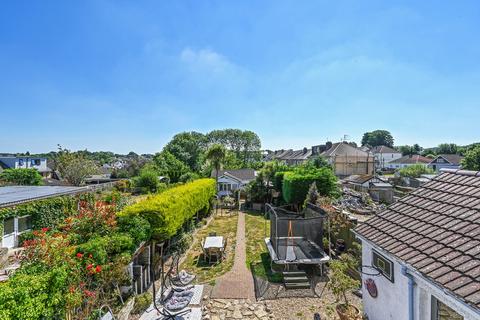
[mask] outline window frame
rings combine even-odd
[[[394,261],[386,257],[382,254],[376,250],[372,248],[372,266],[376,269],[387,279],[391,282],[393,283],[395,282],[394,271]],[[390,267],[390,272],[388,273],[385,269],[387,263]],[[382,267],[377,265],[380,260],[383,264],[383,270]],[[381,260],[378,259],[380,258]]]

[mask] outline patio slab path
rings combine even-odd
[[[211,294],[211,298],[216,299],[249,299],[253,301],[255,300],[254,286],[252,274],[246,265],[246,250],[245,227],[245,213],[241,211],[238,214],[236,242],[235,255],[233,268],[227,273],[217,280]]]

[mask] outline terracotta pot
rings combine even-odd
[[[340,320],[361,320],[362,318],[359,309],[352,305],[348,305],[349,310],[345,310],[345,304],[339,304],[336,306],[336,310]]]

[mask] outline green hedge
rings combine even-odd
[[[301,204],[304,202],[310,186],[314,181],[316,183],[319,194],[325,196],[333,196],[337,194],[336,178],[331,169],[327,168],[318,169],[300,172],[286,172],[283,176],[283,183],[282,192],[284,200],[288,203],[293,204]]]
[[[151,196],[147,199],[127,207],[123,211],[119,213],[119,217],[126,216],[134,216],[139,215],[145,218],[149,221],[152,228],[152,236],[158,240],[165,240],[170,238],[175,235],[185,222],[194,217],[196,213],[210,206],[210,202],[212,198],[216,193],[215,182],[213,179],[200,179],[190,183],[169,189],[159,194]]]

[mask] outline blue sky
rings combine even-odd
[[[253,130],[259,134],[265,148],[298,148],[340,139],[345,133],[358,142],[365,130],[390,129],[398,145],[418,143],[425,147],[444,142],[469,143],[480,140],[480,3],[476,1],[183,1],[18,1],[0,3],[0,152],[40,152],[54,150],[58,143],[72,149],[107,150],[118,152],[157,152],[176,132],[193,130],[202,132],[227,127]]]

